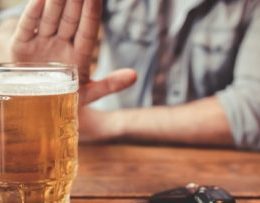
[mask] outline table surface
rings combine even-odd
[[[146,203],[149,196],[156,192],[184,185],[191,182],[207,185],[218,185],[230,191],[237,199],[239,203],[260,203],[260,153],[246,152],[222,149],[207,149],[181,148],[169,146],[145,146],[109,144],[95,145],[81,144],[79,147],[79,172],[73,187],[71,203]]]

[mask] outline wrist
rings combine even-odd
[[[121,137],[125,136],[126,132],[125,131],[125,119],[123,115],[123,111],[121,110],[119,111],[114,111],[110,113],[109,114],[109,119],[110,121],[109,125],[111,126],[112,132],[111,132],[113,136],[117,137]]]

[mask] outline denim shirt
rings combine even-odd
[[[173,23],[171,5],[175,0],[105,0],[103,27],[105,35],[102,42],[99,65],[94,78],[102,78],[112,71],[124,67],[130,67],[138,72],[138,81],[134,86],[120,93],[106,97],[94,103],[95,107],[107,110],[122,108],[148,107],[154,105],[163,105],[174,106],[211,96],[217,97],[225,112],[236,144],[239,148],[260,150],[260,25],[260,0],[205,0],[199,5],[190,10],[183,26],[176,35],[169,30]]]
[[[215,96],[219,99],[228,119],[234,139],[238,147],[254,149],[260,149],[260,95],[260,48],[260,0],[206,0],[190,11],[182,28],[177,35],[173,35],[169,32],[172,21],[170,17],[171,11],[168,5],[161,5],[170,0],[153,1],[145,0],[108,0],[104,17],[104,28],[105,36],[102,44],[99,65],[95,78],[102,78],[111,71],[124,67],[130,67],[138,72],[138,81],[133,87],[126,90],[121,93],[106,97],[95,103],[95,107],[107,110],[122,108],[148,107],[154,105],[165,105],[174,106],[206,97]]]

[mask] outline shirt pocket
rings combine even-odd
[[[222,30],[224,31],[201,31],[194,34],[192,38],[192,43],[193,51],[192,49],[193,61],[194,65],[202,65],[206,66],[214,71],[214,69],[219,69],[219,67],[226,58],[228,54],[231,50],[233,45],[234,38],[234,34],[233,30],[229,31],[230,30],[226,31]]]
[[[117,66],[137,67],[139,69],[144,66],[150,63],[145,60],[151,55],[151,51],[155,45],[156,35],[157,35],[155,21],[152,19],[156,16],[152,15],[148,15],[151,11],[146,7],[145,1],[135,0],[131,0],[123,1],[119,4],[112,4],[117,1],[114,0],[110,2],[110,6],[108,7],[109,17],[105,24],[106,38],[107,38],[114,57],[113,58]],[[145,65],[145,61],[147,64]]]
[[[191,70],[193,74],[195,83],[194,86],[198,91],[200,96],[205,96],[210,95],[217,91],[222,89],[232,82],[233,77],[234,57],[233,55],[234,51],[234,43],[235,35],[233,30],[210,30],[206,31],[199,31],[193,34],[191,41]]]
[[[150,44],[155,37],[155,22],[154,17],[156,16],[150,14],[150,11],[144,1],[137,2],[141,0],[130,0],[126,1],[114,0],[108,3],[107,11],[109,18],[105,25],[109,31],[110,35],[112,35],[115,41],[122,41],[132,43],[138,43],[145,46]]]

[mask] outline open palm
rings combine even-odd
[[[70,64],[77,64],[79,68],[80,78],[80,82],[83,83],[87,82],[89,77],[88,72],[89,64],[91,60],[93,49],[96,43],[98,30],[100,23],[100,19],[102,7],[101,0],[31,0],[22,16],[12,42],[11,56],[13,61],[26,62],[50,62],[52,61]]]
[[[105,112],[97,114],[85,108],[85,104],[88,104],[108,94],[119,91],[128,87],[136,81],[136,73],[130,69],[122,69],[114,72],[102,80],[98,81],[93,81],[89,80],[89,66],[91,61],[92,53],[96,43],[102,10],[102,0],[30,0],[30,1],[21,17],[12,41],[10,54],[13,62],[58,62],[78,65],[79,70],[80,86],[79,94],[80,96],[80,131],[85,133],[90,132],[97,123],[95,122],[100,119],[104,120],[111,120]],[[93,126],[86,125],[86,119],[93,121]]]
[[[114,72],[102,80],[98,81],[93,81],[89,80],[89,66],[91,61],[92,53],[96,43],[102,10],[102,0],[30,0],[24,12],[21,17],[12,40],[10,55],[13,62],[59,62],[69,64],[75,64],[79,66],[80,90],[80,104],[84,105],[96,100],[108,94],[119,91],[133,84],[136,79],[136,73],[130,69],[123,69]]]

